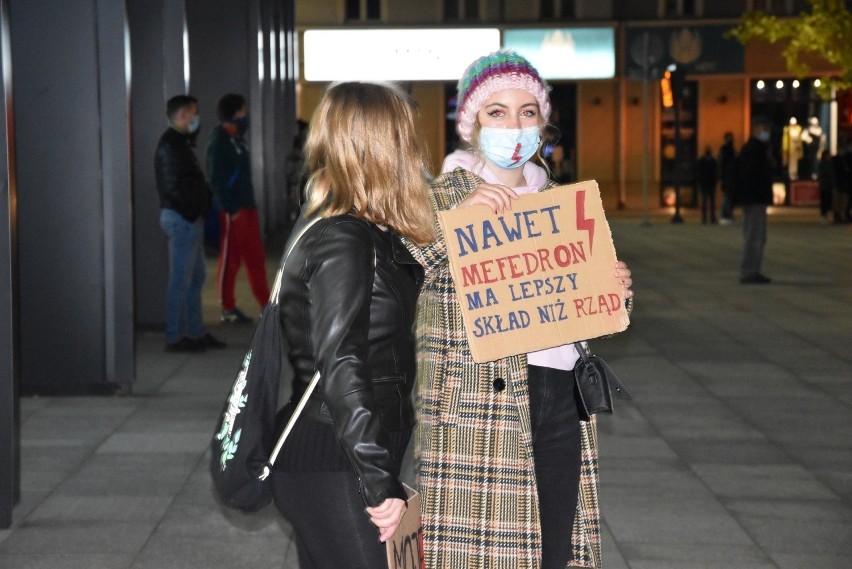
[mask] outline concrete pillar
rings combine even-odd
[[[18,355],[18,328],[17,305],[18,301],[16,225],[16,191],[14,165],[13,122],[7,114],[12,107],[10,44],[8,4],[6,0],[0,0],[0,103],[0,151],[0,530],[11,526],[13,508],[20,498],[20,429]]]
[[[159,203],[154,174],[154,155],[159,138],[169,125],[166,115],[166,101],[174,95],[187,93],[190,86],[188,39],[186,25],[184,0],[127,0],[127,6],[130,34],[132,69],[131,87],[132,91],[133,145],[132,174],[134,190],[133,199],[135,306],[136,327],[162,329],[165,321],[165,294],[168,277],[167,240],[159,225]],[[202,110],[206,107],[201,100]]]
[[[127,174],[130,154],[127,72],[126,16],[123,3],[100,0],[10,0],[11,44],[14,83],[18,100],[28,103],[14,107],[18,195],[18,228],[20,299],[21,388],[23,393],[84,394],[111,392],[114,384],[129,384],[133,377],[133,350],[132,289],[126,273],[131,256],[130,179]]]
[[[153,156],[159,136],[166,127],[165,103],[173,94],[188,93],[198,98],[202,124],[196,150],[201,164],[206,164],[205,150],[211,131],[218,123],[215,107],[222,95],[233,91],[246,96],[251,116],[251,126],[248,136],[252,158],[252,174],[262,228],[267,234],[281,226],[288,214],[284,191],[285,158],[295,132],[295,77],[296,70],[294,5],[292,0],[247,0],[243,2],[228,0],[127,0],[130,25],[133,72],[132,86],[134,204],[136,283],[136,324],[143,328],[162,328],[165,316],[165,289],[167,280],[166,243],[158,224],[159,208],[153,173]],[[279,46],[286,46],[283,64]],[[270,68],[273,62],[277,65],[274,75]]]
[[[200,101],[203,127],[198,152],[203,154],[211,129],[219,123],[214,109],[220,97],[231,91],[246,96],[251,117],[251,126],[247,135],[250,147],[255,195],[263,231],[268,234],[281,226],[287,219],[287,203],[285,197],[285,160],[295,133],[295,37],[294,4],[292,0],[248,0],[239,4],[228,0],[186,0],[192,91]]]

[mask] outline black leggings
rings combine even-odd
[[[580,426],[574,386],[575,380],[573,372],[530,365],[528,378],[535,469],[538,491],[543,550],[541,569],[564,569],[572,557],[572,534],[575,511],[577,507],[581,465]]]
[[[272,472],[272,488],[276,506],[293,527],[298,553],[300,569],[332,569],[342,567],[349,569],[374,569],[387,567],[386,546],[379,541],[378,529],[371,523],[365,511],[365,506],[359,492],[359,482],[352,470],[336,472]]]

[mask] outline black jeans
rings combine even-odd
[[[573,372],[530,365],[528,378],[535,472],[537,481],[543,549],[541,569],[564,569],[572,557],[572,531],[578,499],[581,466],[580,425],[575,390],[575,380]]]
[[[359,481],[352,470],[336,472],[272,472],[272,487],[276,505],[285,518],[293,525],[300,569],[331,569],[344,567],[350,569],[374,569],[387,567],[386,546],[379,541],[378,529],[369,521],[359,490]]]

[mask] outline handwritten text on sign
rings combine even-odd
[[[601,202],[597,182],[587,181],[521,197],[510,210],[496,215],[484,207],[462,207],[442,212],[439,216],[454,281],[472,353],[477,362],[491,361],[505,356],[529,352],[626,330],[629,321],[623,302],[623,290],[614,276],[616,254]]]

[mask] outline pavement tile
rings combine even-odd
[[[710,435],[704,440],[671,440],[670,444],[683,461],[690,464],[697,463],[742,464],[791,464],[795,461],[782,449],[775,444],[765,440],[755,441],[741,441],[719,440]]]
[[[605,521],[606,520],[602,520],[601,527],[601,553],[603,566],[609,569],[629,569],[629,566],[621,553]]]
[[[132,453],[103,453],[93,455],[79,471],[65,481],[60,490],[62,495],[73,496],[77,495],[88,496],[106,495],[163,497],[177,495],[184,487],[189,475],[199,460],[199,456],[195,454],[169,453],[165,454],[149,453],[140,454]]]
[[[0,567],[5,569],[129,569],[135,555],[123,554],[61,554],[43,554],[8,555],[0,554]]]
[[[613,437],[603,436],[599,442],[607,457],[620,458],[676,459],[677,456],[669,445],[664,441],[657,437],[643,437],[639,436],[621,437]]]
[[[628,561],[630,569],[754,569],[775,569],[776,565],[758,548],[753,545],[709,544],[679,544],[675,543],[651,544],[638,544],[628,543],[621,546],[625,557]]]
[[[15,532],[0,545],[0,555],[7,554],[136,554],[148,540],[157,524],[153,522],[121,522],[109,520],[105,521],[63,523],[59,522],[31,523],[27,520],[17,528]]]
[[[802,554],[803,550],[818,555],[852,555],[852,521],[822,520],[791,518],[779,518],[741,515],[736,518],[751,538],[765,551],[771,554]]]
[[[242,532],[229,535],[218,534],[203,536],[182,536],[179,540],[159,530],[149,541],[131,566],[132,569],[227,569],[242,568],[263,569],[278,569],[290,566],[295,567],[296,553],[290,542],[281,535],[254,534]]]
[[[758,465],[698,463],[690,465],[692,469],[715,495],[724,498],[736,498],[751,497],[770,498],[784,500],[799,499],[834,500],[838,496],[820,482],[807,470],[799,465],[784,464],[780,465]]]
[[[709,493],[699,499],[676,495],[664,500],[643,495],[643,489],[637,488],[631,491],[632,495],[622,494],[608,499],[609,492],[601,496],[601,505],[607,522],[621,549],[621,544],[693,544],[697,545],[720,544],[746,546],[753,543],[752,539],[743,528]],[[630,556],[622,550],[626,559],[633,566]]]
[[[172,496],[130,496],[112,495],[108,496],[92,495],[79,495],[71,496],[54,493],[38,506],[26,519],[30,523],[39,524],[106,521],[141,522],[157,522],[162,518],[173,500]]]
[[[52,490],[69,477],[83,465],[91,452],[91,448],[73,445],[65,446],[42,446],[34,447],[21,445],[21,463],[27,465],[26,471],[22,466],[21,485],[22,493],[27,491],[35,492]]]
[[[115,432],[98,448],[97,453],[202,453],[209,443],[213,431],[208,432],[184,433],[172,433],[165,437],[162,433],[147,433]]]
[[[843,556],[839,555],[824,554],[808,551],[810,548],[805,545],[801,548],[807,551],[800,553],[773,553],[769,555],[779,569],[849,569],[850,559],[848,555]]]
[[[738,500],[734,499],[724,501],[724,506],[736,516],[780,518],[807,520],[836,521],[842,523],[852,522],[852,510],[847,503],[842,500],[770,500],[751,498]]]

